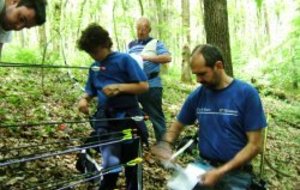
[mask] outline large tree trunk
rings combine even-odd
[[[189,0],[183,0],[181,1],[182,11],[182,22],[183,40],[182,59],[182,67],[181,80],[182,82],[191,83],[192,81],[190,63],[190,45],[191,41],[190,36],[190,5]]]
[[[204,0],[204,21],[206,33],[206,37],[207,43],[209,43],[217,46],[222,50],[224,57],[225,70],[228,75],[233,76],[233,71],[231,58],[230,41],[229,32],[228,21],[227,4],[226,0]]]

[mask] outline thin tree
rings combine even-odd
[[[163,13],[162,0],[155,0],[156,8],[156,16],[158,25],[157,26],[158,37],[161,41],[163,37],[162,36],[163,17]]]
[[[61,28],[61,24],[62,20],[61,18],[63,11],[62,13],[62,9],[64,1],[59,0],[55,0],[53,3],[53,16],[51,24],[52,28],[51,37],[53,44],[53,51],[60,52],[61,48]]]
[[[182,63],[181,68],[182,66],[181,80],[182,82],[191,83],[192,81],[190,65],[190,60],[189,62],[190,56],[190,46],[191,42],[190,35],[190,4],[189,0],[183,0],[181,1],[182,13],[182,22],[183,40],[182,59]]]
[[[157,36],[159,40],[165,41],[164,35],[163,34],[163,30],[165,26],[167,23],[164,22],[164,12],[163,1],[161,0],[155,0],[156,12],[156,19],[158,24],[156,26]],[[162,64],[161,67],[161,74],[165,74],[167,73],[169,64]]]
[[[76,37],[78,37],[75,39],[79,38],[81,27],[81,22],[82,24],[81,20],[83,16],[85,6],[87,2],[87,0],[83,0],[81,4],[79,5],[80,7],[78,19],[78,24]]]
[[[47,42],[46,26],[47,25],[43,25],[38,28],[39,40],[39,45],[40,49],[43,49]]]
[[[142,0],[139,0],[139,3],[141,14],[142,17],[144,14],[144,9]]]
[[[114,30],[112,31],[114,31],[114,35],[117,46],[118,51],[122,50],[120,49],[120,45],[118,36],[117,27],[115,12],[117,3],[116,4],[116,0],[113,2],[112,14],[113,18],[113,26]]]

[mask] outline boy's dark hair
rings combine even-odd
[[[99,47],[106,48],[111,48],[113,44],[108,32],[103,28],[99,25],[95,23],[92,23],[83,31],[81,36],[77,43],[78,48],[81,50],[83,50],[89,53],[94,51],[95,49]]]
[[[37,25],[41,25],[45,23],[46,21],[46,9],[47,1],[45,0],[20,0],[20,1],[17,6],[17,7],[24,6],[35,11],[36,16],[35,17],[36,23]]]
[[[212,68],[214,67],[216,62],[219,61],[221,61],[223,64],[224,66],[224,61],[223,56],[221,50],[217,47],[210,44],[200,44],[202,45],[197,45],[192,52],[192,57],[195,54],[199,54],[200,52],[203,56],[206,62],[205,65],[208,67]]]

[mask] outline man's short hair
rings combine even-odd
[[[202,54],[204,58],[206,63],[204,64],[208,67],[214,68],[216,62],[219,61],[221,61],[223,64],[224,66],[224,61],[223,57],[222,52],[218,47],[210,44],[200,44],[202,45],[197,45],[192,52],[192,56],[196,54]]]
[[[113,44],[108,32],[103,28],[99,25],[95,23],[92,23],[83,31],[81,36],[77,43],[78,48],[81,50],[83,50],[89,53],[93,51],[97,48],[99,47],[106,48],[111,48]]]
[[[17,6],[20,7],[20,6],[24,6],[30,9],[32,9],[34,10],[36,15],[35,16],[35,20],[37,25],[41,25],[45,23],[46,21],[46,9],[47,1],[45,0],[20,0],[20,1]]]

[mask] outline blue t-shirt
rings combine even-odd
[[[178,121],[186,125],[193,124],[197,119],[199,124],[199,148],[201,156],[212,160],[225,161],[225,162],[231,160],[247,143],[247,139],[246,132],[260,129],[266,127],[266,120],[260,99],[258,93],[253,87],[246,83],[235,79],[229,86],[224,89],[218,90],[212,90],[201,86],[191,93],[185,102],[178,116],[177,117]]]
[[[113,97],[108,97],[104,94],[102,90],[106,85],[122,83],[136,83],[144,81],[148,81],[144,73],[133,58],[127,54],[118,52],[112,52],[103,60],[99,62],[97,61],[92,64],[89,73],[88,79],[85,88],[86,93],[90,96],[97,96],[98,100],[98,108],[106,108],[106,106],[119,107],[129,107],[136,106],[138,103],[135,95],[131,94],[121,94],[117,96]],[[100,70],[93,70],[94,65],[100,67]],[[111,105],[107,105],[109,101]]]
[[[160,64],[155,63],[148,61],[144,61],[144,71],[149,79],[148,82],[150,87],[162,87],[161,79],[158,74],[160,71]],[[147,43],[151,41],[153,38],[150,37],[144,40],[135,40],[129,43],[128,48],[129,48],[128,53],[131,54],[140,54],[143,50]],[[168,54],[170,54],[168,50],[167,50],[165,46],[161,41],[157,41],[156,52],[157,55]],[[151,77],[149,76],[154,76],[156,77]]]

